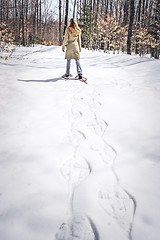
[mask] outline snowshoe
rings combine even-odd
[[[74,76],[71,74],[67,76],[68,75],[64,74],[63,73],[62,78],[66,79],[66,80],[71,78],[72,77]]]
[[[86,83],[87,85],[87,78],[84,77],[80,74],[79,74],[74,78],[81,81],[82,82]]]

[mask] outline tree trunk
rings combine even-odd
[[[95,0],[93,2],[93,13],[95,13],[95,7],[96,5]]]
[[[33,32],[35,36],[36,33],[36,4],[35,2],[34,10],[33,23]]]
[[[39,17],[40,17],[39,22],[40,22],[39,27],[39,31],[40,37],[41,39],[42,31],[42,0],[40,0],[40,4]]]
[[[96,15],[96,20],[99,15],[99,10],[100,0],[97,0],[97,4]]]
[[[18,38],[18,34],[17,36],[18,32],[18,17],[17,4],[17,0],[14,0],[14,9],[15,19],[14,24],[15,28],[14,26],[15,35],[15,39],[17,42]]]
[[[142,16],[141,14],[141,10],[142,0],[139,0],[139,2],[137,8],[137,21],[138,25],[137,23],[138,30],[140,28]],[[139,47],[140,49],[139,41],[136,36],[136,43],[135,50],[135,54],[139,54]]]
[[[141,8],[142,0],[139,0],[138,9],[138,18],[137,20],[140,24],[141,16]]]
[[[81,20],[81,8],[82,4],[81,0],[80,0],[79,5],[79,14]]]
[[[36,20],[37,30],[37,34],[39,37],[39,4],[38,0],[36,2],[36,12],[37,20],[36,18],[37,22]]]
[[[144,27],[144,23],[145,9],[145,0],[143,0],[142,7],[142,24]]]
[[[21,12],[23,13],[21,13],[22,19],[22,45],[25,46],[25,42],[24,29],[24,0],[22,0],[22,8]]]
[[[76,4],[76,0],[74,0],[73,13],[73,18],[75,18],[75,14]]]
[[[5,1],[5,21],[7,26],[8,26],[8,22],[9,8],[9,1]]]
[[[123,20],[123,24],[125,27],[128,23],[128,1],[126,0],[124,4],[124,13]]]
[[[110,0],[110,18],[113,14],[113,0]]]
[[[155,10],[154,8],[155,14],[154,12],[155,17],[154,24],[155,25],[154,28],[155,28],[154,32],[154,36],[156,40],[155,55],[154,57],[157,59],[159,59],[159,51],[160,39],[159,35],[160,25],[160,0],[156,0],[155,5]]]
[[[101,16],[103,16],[104,6],[104,0],[101,0]]]
[[[134,18],[134,11],[135,13],[134,8],[134,0],[130,0],[130,15],[129,26],[128,31],[127,46],[127,54],[131,54],[131,45],[132,31],[133,24]]]
[[[26,38],[26,43],[28,46],[28,0],[26,0],[26,8],[25,17],[26,15],[25,20],[25,24]]]
[[[105,0],[105,7],[106,5],[105,10],[105,16],[106,14],[105,18],[109,17],[107,16],[108,14],[108,0]]]
[[[2,0],[0,0],[0,25],[2,22]]]
[[[69,0],[66,0],[66,4],[65,13],[65,19],[64,28],[63,34],[64,36],[65,32],[68,22],[68,16],[69,4]]]
[[[63,44],[62,43],[61,29],[61,0],[59,0],[59,45]]]

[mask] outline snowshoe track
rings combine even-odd
[[[58,233],[56,235],[56,240],[75,240],[79,239],[88,240],[96,240],[91,224],[89,220],[86,216],[76,215],[70,218],[60,226]]]
[[[75,83],[75,89],[73,99],[73,104],[69,113],[69,117],[71,124],[70,134],[68,137],[69,141],[73,147],[73,156],[64,162],[60,170],[65,179],[68,181],[69,187],[69,204],[70,212],[68,220],[61,225],[56,236],[56,240],[72,240],[70,239],[90,240],[94,239],[98,240],[98,234],[90,223],[89,218],[81,213],[77,214],[73,208],[74,194],[78,185],[92,174],[92,167],[93,162],[83,156],[81,152],[86,141],[87,143],[87,148],[99,155],[99,159],[106,164],[107,167],[110,174],[97,193],[95,197],[98,201],[99,205],[106,213],[108,217],[112,218],[125,233],[128,239],[132,240],[132,231],[134,218],[136,210],[136,202],[133,196],[121,186],[115,170],[114,165],[117,155],[116,149],[107,143],[104,136],[106,132],[108,125],[107,121],[102,118],[98,115],[98,111],[101,106],[100,95],[96,93],[94,87],[88,86],[77,86]]]
[[[132,210],[134,206],[133,207],[133,202],[131,198],[128,195],[121,187],[117,185],[112,185],[114,186],[103,186],[99,192],[98,200],[103,209],[107,212],[106,213],[116,220],[119,225],[127,232],[129,233],[130,227],[130,225],[132,221],[133,216],[133,212]]]

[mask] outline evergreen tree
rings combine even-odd
[[[96,49],[97,47],[97,24],[94,13],[93,12],[90,6],[91,5],[85,5],[81,10],[81,15],[79,20],[79,24],[81,28],[82,32],[82,46],[89,49]]]

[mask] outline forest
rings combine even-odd
[[[141,56],[145,54],[150,54],[150,56],[158,59],[160,54],[160,0],[71,0],[58,0],[58,6],[53,6],[54,1],[50,0],[0,0],[0,46],[1,52],[5,51],[12,52],[14,48],[9,48],[10,44],[28,46],[34,46],[34,44],[55,45],[61,45],[63,40],[64,31],[68,24],[69,18],[76,18],[82,30],[82,47],[92,50],[102,50],[107,53],[111,51],[119,53],[120,52],[131,54],[137,54]]]

